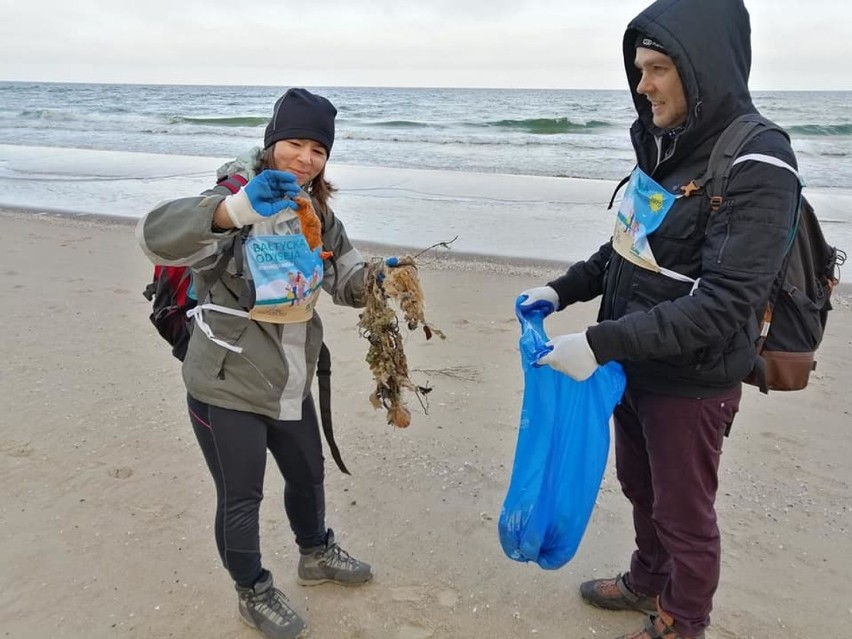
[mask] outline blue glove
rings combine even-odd
[[[246,225],[254,224],[274,216],[286,209],[295,210],[299,206],[291,199],[302,193],[294,174],[273,170],[264,170],[250,181],[237,193],[226,197],[224,203],[228,214],[235,227],[240,228]]]
[[[542,311],[545,317],[555,311],[559,306],[559,298],[557,293],[551,286],[545,286],[529,289],[521,293],[519,297],[520,302],[519,306],[520,312],[537,311]],[[526,299],[520,300],[525,297]]]
[[[548,350],[536,361],[536,365],[548,365],[555,370],[562,372],[578,382],[584,381],[594,373],[599,366],[595,355],[590,346],[585,332],[556,336],[546,343]]]

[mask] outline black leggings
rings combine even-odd
[[[188,396],[189,417],[216,486],[217,502],[215,521],[215,537],[221,560],[235,582],[242,587],[251,587],[262,573],[259,532],[259,509],[262,498],[267,449],[271,452],[285,481],[284,506],[299,548],[308,548],[322,545],[326,540],[324,482],[324,462],[316,412],[311,395],[302,403],[302,420],[282,421],[252,413],[215,407]]]

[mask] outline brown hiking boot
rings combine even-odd
[[[619,574],[614,578],[600,579],[588,581],[581,584],[580,593],[583,599],[591,605],[608,610],[623,610],[653,613],[657,612],[656,596],[644,595],[633,591],[627,584],[623,574]]]

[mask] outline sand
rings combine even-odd
[[[148,322],[148,304],[140,294],[152,269],[137,247],[129,223],[0,211],[4,240],[0,285],[4,338],[0,416],[0,634],[4,637],[152,638],[157,637],[251,638],[261,636],[239,622],[232,584],[218,559],[212,534],[214,488],[186,417],[179,366]],[[264,561],[309,625],[311,639],[611,638],[640,626],[639,614],[602,612],[582,604],[576,589],[581,580],[625,570],[632,545],[630,517],[610,460],[592,519],[575,559],[556,572],[505,558],[495,528],[511,471],[522,389],[512,302],[518,292],[556,273],[557,267],[452,259],[442,252],[421,269],[430,320],[448,335],[445,342],[411,334],[406,346],[415,381],[432,384],[428,415],[416,409],[409,429],[394,431],[368,402],[371,385],[355,310],[321,304],[333,358],[333,385],[337,440],[353,476],[343,475],[327,460],[328,521],[346,549],[374,565],[376,580],[360,589],[295,585],[296,550],[282,508],[280,476],[270,466],[261,518]],[[748,387],[730,439],[725,442],[718,504],[724,556],[709,638],[842,637],[852,625],[852,514],[850,510],[852,402],[848,372],[852,363],[852,304],[840,296],[819,356],[819,369],[806,391],[765,396]],[[595,307],[587,304],[549,319],[551,333],[580,329],[593,322]]]

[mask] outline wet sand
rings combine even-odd
[[[179,365],[148,322],[148,302],[140,295],[152,269],[134,242],[131,221],[126,222],[0,211],[5,240],[0,275],[4,338],[0,428],[0,629],[4,637],[152,638],[157,637],[251,638],[261,636],[239,622],[232,585],[218,559],[213,538],[214,488],[187,420]],[[448,336],[444,342],[412,334],[405,345],[415,381],[433,386],[426,415],[414,401],[411,427],[394,431],[370,405],[371,378],[364,359],[367,343],[356,334],[357,310],[320,304],[332,356],[336,436],[352,477],[341,475],[327,456],[328,522],[346,549],[374,565],[376,580],[357,590],[329,585],[306,589],[295,584],[297,553],[283,510],[281,480],[270,464],[261,520],[264,561],[318,639],[610,638],[641,626],[639,614],[605,612],[583,605],[576,590],[580,580],[626,570],[632,545],[630,514],[610,460],[592,519],[575,559],[557,572],[511,561],[501,551],[495,528],[511,471],[522,391],[513,301],[518,292],[557,273],[555,265],[457,256],[450,250],[423,258],[422,276],[429,319]],[[852,514],[850,510],[852,401],[849,372],[852,361],[852,305],[844,287],[833,312],[811,387],[799,393],[763,395],[748,387],[730,439],[725,442],[718,507],[725,556],[709,638],[842,637],[852,621]],[[548,319],[551,333],[582,329],[594,320],[595,305],[583,305]]]

